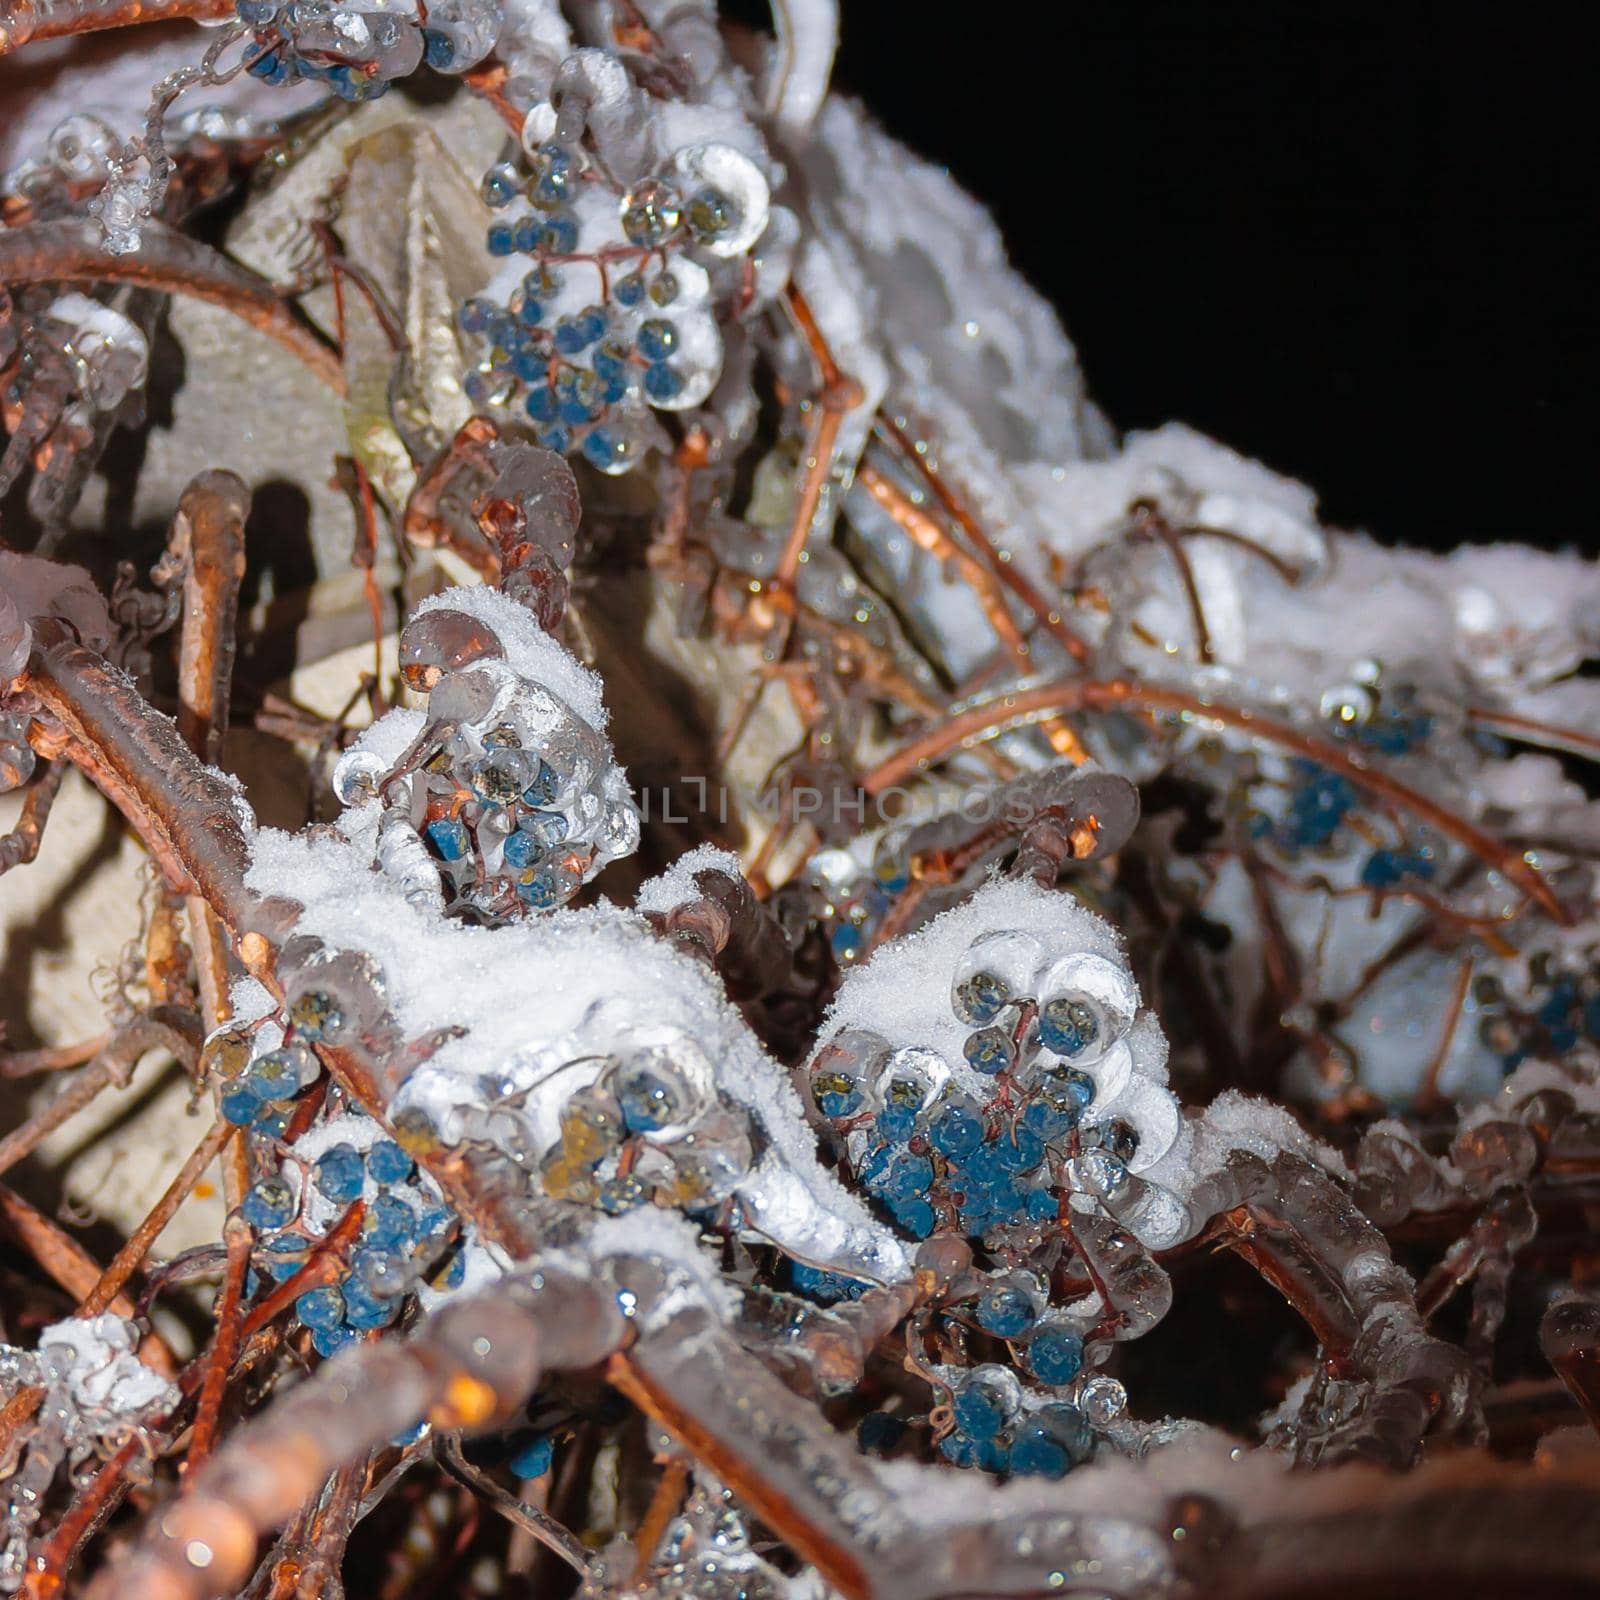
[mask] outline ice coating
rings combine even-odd
[[[436,610],[460,611],[479,619],[491,629],[504,648],[506,661],[518,674],[545,687],[599,733],[604,733],[608,720],[600,678],[539,627],[527,610],[490,585],[447,589],[422,600],[412,614],[417,620]]]
[[[71,1318],[48,1326],[39,1337],[39,1354],[49,1375],[62,1387],[87,1420],[104,1431],[174,1407],[178,1400],[177,1388],[137,1359],[138,1330],[132,1322],[111,1312],[92,1318]]]

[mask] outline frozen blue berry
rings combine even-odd
[[[317,1160],[312,1169],[313,1182],[326,1199],[337,1206],[347,1206],[361,1196],[364,1184],[364,1165],[360,1154],[349,1143],[340,1143],[332,1146]]]
[[[329,1285],[308,1291],[297,1299],[295,1304],[296,1314],[304,1325],[316,1331],[324,1331],[338,1326],[344,1320],[345,1304],[343,1294],[337,1286]]]
[[[403,1183],[410,1178],[414,1170],[414,1162],[411,1156],[394,1141],[384,1139],[374,1142],[367,1154],[367,1166],[374,1180],[383,1185]]]
[[[513,1474],[523,1480],[534,1479],[544,1476],[550,1469],[553,1459],[553,1442],[546,1434],[516,1439],[508,1464]]]
[[[1051,1385],[1067,1384],[1076,1376],[1082,1366],[1083,1342],[1077,1331],[1060,1324],[1049,1324],[1037,1330],[1027,1346],[1028,1366],[1040,1380]]]

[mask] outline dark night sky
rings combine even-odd
[[[1327,518],[1390,539],[1446,547],[1464,539],[1515,538],[1600,549],[1594,506],[1597,241],[1595,181],[1586,137],[1594,91],[1583,48],[1554,8],[1415,0],[1352,3],[1268,0],[1034,0],[970,8],[995,20],[989,40],[972,34],[967,4],[845,0],[837,82],[866,100],[892,132],[940,163],[995,209],[1016,263],[1055,304],[1080,351],[1093,392],[1118,426],[1135,428],[1175,416],[1320,488]]]

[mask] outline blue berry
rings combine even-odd
[[[889,1208],[897,1223],[916,1238],[926,1238],[932,1233],[937,1223],[937,1214],[930,1202],[920,1197],[895,1196],[889,1199]]]
[[[1093,1102],[1096,1092],[1095,1080],[1079,1069],[1067,1068],[1044,1073],[1039,1082],[1039,1098],[1056,1112],[1070,1116],[1075,1124],[1081,1112]]]
[[[1053,1385],[1067,1384],[1076,1376],[1082,1366],[1083,1340],[1075,1330],[1060,1324],[1047,1324],[1036,1331],[1027,1348],[1028,1366],[1042,1382]]]
[[[279,84],[294,76],[294,70],[279,48],[252,44],[245,51],[246,69],[248,73],[270,84]]]
[[[351,1263],[352,1277],[366,1292],[379,1299],[391,1299],[403,1294],[410,1286],[412,1275],[403,1256],[391,1249],[368,1248],[357,1252]]]
[[[491,315],[495,309],[491,302],[474,296],[465,301],[459,309],[457,318],[458,324],[462,331],[471,334],[483,333],[489,328]]]
[[[853,960],[864,945],[866,937],[865,929],[859,924],[849,921],[841,921],[830,936],[830,947],[836,959],[841,962]],[[653,398],[661,398],[652,392],[651,375],[656,369],[652,368],[646,371],[645,387]]]
[[[628,448],[624,440],[602,428],[595,428],[584,439],[582,450],[585,457],[602,470],[608,470],[626,459]]]
[[[317,1353],[324,1358],[331,1357],[347,1345],[355,1341],[356,1334],[352,1327],[341,1325],[326,1329],[312,1329],[312,1344]]]
[[[980,970],[964,979],[953,988],[952,995],[952,1007],[956,1015],[965,1021],[977,1024],[986,1024],[993,1021],[1011,998],[1011,989],[1005,980],[995,974]]]
[[[1020,1126],[1031,1136],[1047,1143],[1064,1135],[1077,1125],[1078,1115],[1076,1108],[1062,1108],[1052,1105],[1042,1098],[1030,1103],[1023,1111]]]
[[[410,1207],[391,1194],[383,1193],[376,1198],[363,1219],[362,1230],[363,1241],[368,1247],[381,1250],[402,1250],[412,1244],[416,1237],[416,1218]]]
[[[554,346],[561,354],[572,356],[579,353],[595,340],[597,336],[590,328],[586,320],[580,317],[562,317],[556,322],[552,335]]]
[[[380,1297],[373,1294],[353,1274],[346,1282],[343,1290],[346,1302],[346,1319],[348,1327],[359,1330],[367,1330],[387,1326],[398,1318],[402,1303],[401,1297]]]
[[[975,1440],[989,1440],[996,1436],[1006,1421],[1006,1409],[1003,1399],[994,1386],[980,1379],[969,1379],[955,1394],[952,1409],[957,1426]]]
[[[866,1288],[866,1284],[836,1273],[795,1262],[791,1266],[791,1283],[796,1290],[824,1303],[832,1303],[842,1300],[859,1298]]]
[[[360,1197],[364,1186],[364,1167],[361,1155],[348,1142],[332,1145],[316,1162],[312,1171],[313,1181],[321,1193],[334,1205],[347,1206]]]
[[[277,1100],[290,1097],[297,1093],[314,1074],[314,1062],[307,1063],[303,1049],[291,1046],[267,1052],[251,1064],[242,1081],[253,1086],[262,1100]]]
[[[1070,1470],[1071,1461],[1067,1451],[1044,1423],[1030,1418],[1018,1428],[1010,1448],[1009,1463],[1012,1471],[1018,1475],[1061,1479]]]
[[[1058,997],[1047,1002],[1042,1009],[1039,1021],[1041,1046],[1055,1054],[1070,1057],[1077,1056],[1096,1043],[1100,1033],[1099,1021],[1093,1009],[1082,1001],[1068,997]]]
[[[988,1147],[993,1162],[1003,1173],[1012,1174],[1029,1172],[1038,1167],[1044,1158],[1044,1143],[1037,1135],[1024,1126],[1014,1126],[1009,1136],[1003,1134]]]
[[[627,373],[626,352],[612,340],[598,344],[591,358],[591,368],[602,380],[626,379]]]
[[[1029,1191],[1026,1198],[1025,1207],[1026,1216],[1032,1221],[1054,1221],[1059,1219],[1059,1201],[1053,1193],[1046,1189]]]
[[[515,252],[522,254],[533,254],[540,246],[543,235],[543,220],[535,215],[522,217],[515,225],[513,235]]]
[[[516,229],[510,222],[500,220],[491,224],[486,233],[486,245],[489,255],[498,258],[508,256],[516,252]]]
[[[557,411],[557,400],[554,392],[547,384],[530,389],[525,401],[525,409],[534,423],[547,424],[554,422]]]
[[[909,1200],[925,1193],[931,1186],[933,1178],[932,1163],[926,1156],[905,1152],[895,1157],[888,1185],[890,1194],[900,1199]]]
[[[539,147],[534,157],[538,175],[535,186],[535,196],[548,202],[558,203],[565,198],[570,188],[572,159],[566,148],[556,142],[548,142]]]
[[[518,320],[524,327],[533,328],[542,323],[544,315],[544,307],[541,301],[525,293],[520,299],[516,313]]]
[[[494,209],[499,209],[509,204],[516,196],[519,186],[517,170],[509,163],[498,163],[485,174],[480,186],[480,194],[485,204]]]
[[[977,1071],[989,1076],[995,1076],[1007,1070],[1015,1062],[1015,1049],[1010,1035],[1000,1028],[988,1028],[972,1033],[964,1043],[963,1052],[966,1062]]]
[[[503,847],[503,858],[506,866],[514,871],[521,871],[540,858],[543,852],[539,841],[530,833],[519,830],[508,836]]]
[[[427,824],[424,836],[444,861],[455,861],[463,858],[468,852],[470,842],[465,826],[455,819],[441,818]]]
[[[337,1326],[344,1320],[345,1304],[343,1295],[338,1287],[329,1285],[308,1291],[296,1300],[296,1314],[304,1325],[316,1331],[328,1330]]]
[[[249,1079],[241,1079],[230,1086],[220,1097],[220,1109],[225,1120],[236,1126],[245,1126],[253,1121],[263,1102],[260,1092]]]
[[[385,1139],[374,1142],[367,1154],[368,1169],[376,1182],[383,1185],[403,1183],[411,1176],[414,1170],[413,1158],[394,1141]]]
[[[680,341],[677,326],[668,319],[652,318],[641,324],[636,335],[637,348],[646,361],[652,363],[665,362],[677,351]]]
[[[908,1427],[902,1419],[888,1412],[874,1411],[863,1417],[857,1426],[856,1434],[858,1445],[865,1451],[880,1452],[892,1449],[904,1436]]]
[[[632,308],[642,303],[645,292],[645,286],[642,278],[636,272],[620,279],[611,287],[616,302],[625,308]]]
[[[550,909],[562,903],[565,893],[562,879],[549,870],[537,870],[517,885],[518,894],[527,904],[536,909]],[[562,443],[559,447],[547,436],[542,440],[549,449],[564,449],[566,436],[562,434]],[[561,430],[549,430],[550,434],[556,434]]]
[[[547,374],[548,362],[544,354],[534,346],[523,346],[513,354],[511,364],[512,370],[517,377],[525,383],[536,385],[542,383]]]
[[[1014,1339],[1026,1332],[1036,1320],[1038,1307],[1035,1298],[1023,1289],[1013,1284],[994,1284],[977,1302],[976,1315],[980,1327],[1000,1339]]]
[[[524,792],[522,797],[525,803],[536,808],[549,806],[555,799],[560,790],[560,777],[546,762],[541,760],[537,774]]]
[[[929,1131],[929,1136],[934,1148],[947,1157],[960,1159],[971,1155],[983,1142],[984,1128],[981,1119],[970,1110],[961,1106],[953,1106],[944,1110],[934,1121]]]
[[[627,1130],[632,1133],[655,1131],[675,1121],[682,1113],[682,1108],[672,1086],[666,1079],[644,1067],[636,1067],[620,1076],[615,1090]]]
[[[268,1101],[259,1106],[252,1124],[253,1129],[264,1138],[277,1140],[286,1132],[291,1107],[282,1102]]]
[[[558,393],[558,417],[560,422],[570,427],[581,427],[594,420],[599,408],[598,387],[585,386],[581,391],[575,386],[567,386]]]
[[[849,1073],[833,1070],[822,1070],[812,1078],[812,1094],[823,1115],[831,1119],[840,1119],[852,1115],[861,1108],[864,1098],[861,1086]]]
[[[547,217],[539,238],[539,247],[550,254],[567,255],[575,252],[578,242],[578,228],[575,220],[567,213],[558,213]]]
[[[245,1195],[239,1208],[246,1222],[259,1231],[274,1231],[283,1227],[293,1218],[296,1209],[294,1193],[285,1181],[277,1177],[268,1177],[253,1186]]]
[[[878,1114],[875,1124],[878,1131],[884,1138],[893,1142],[901,1142],[910,1138],[920,1112],[920,1107],[913,1103],[896,1102],[885,1106]]]
[[[1403,875],[1396,851],[1380,849],[1373,852],[1363,866],[1360,879],[1363,886],[1374,889],[1387,889],[1398,883]]]
[[[523,1480],[534,1479],[544,1476],[550,1469],[553,1459],[553,1441],[546,1435],[535,1435],[515,1442],[508,1464],[514,1475]]]
[[[285,1280],[303,1265],[309,1250],[308,1240],[291,1234],[277,1234],[261,1241],[258,1250],[258,1260],[263,1273],[274,1282]]]
[[[569,831],[569,821],[562,812],[534,810],[523,813],[518,822],[519,831],[530,837],[541,850],[550,850],[565,839]]]
[[[649,398],[660,404],[673,399],[680,394],[684,386],[681,376],[669,366],[659,361],[646,367],[643,382],[644,389]]]

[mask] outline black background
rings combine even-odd
[[[1600,353],[1591,41],[1576,36],[1553,6],[1318,0],[1091,0],[982,4],[844,0],[836,83],[866,101],[891,132],[950,171],[995,211],[1015,262],[1055,305],[1078,348],[1095,398],[1122,429],[1178,418],[1317,487],[1328,521],[1431,548],[1505,538],[1597,551],[1593,390]]]

